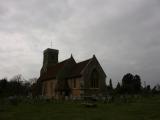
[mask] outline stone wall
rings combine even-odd
[[[83,73],[84,87],[84,96],[93,96],[91,95],[95,96],[93,95],[98,96],[103,96],[105,93],[106,80],[106,76],[103,70],[95,56],[94,55],[93,60],[92,58],[89,64],[88,64],[82,73]],[[94,70],[96,69],[99,75],[99,87],[97,88],[91,88],[91,74],[93,70]]]
[[[77,78],[72,78],[68,80],[69,87],[71,88],[71,96],[74,97],[80,97],[80,88],[81,90],[80,84],[81,78],[79,77]]]
[[[48,98],[52,98],[55,97],[56,93],[55,95],[55,87],[57,83],[57,80],[56,79],[52,79],[50,80],[44,81],[42,85],[42,95],[48,97]]]

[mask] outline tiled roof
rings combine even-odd
[[[47,67],[47,71],[43,74],[41,75],[39,79],[42,80],[47,80],[52,78],[56,78],[56,77],[61,69],[65,66],[64,65],[69,63],[71,58],[70,58],[68,59],[67,59],[59,63],[58,63],[55,65],[48,68]],[[70,74],[68,74],[67,78],[76,77],[81,75],[81,72],[84,68],[89,62],[91,59],[89,59],[84,61],[83,61],[75,64],[71,69]]]
[[[69,76],[67,77],[74,77],[82,75],[81,74],[81,72],[89,62],[91,59],[90,59],[83,61],[76,64],[73,68]]]
[[[41,75],[40,78],[42,80],[46,80],[52,78],[56,78],[56,77],[58,73],[64,66],[67,62],[68,61],[70,60],[68,59],[67,59],[63,61],[59,63],[58,63],[55,65],[48,67],[46,72]]]

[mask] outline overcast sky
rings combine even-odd
[[[39,77],[40,68],[42,68],[43,50],[51,46],[51,39],[53,42],[53,48],[59,49],[59,62],[71,56],[71,52],[77,62],[90,58],[95,54],[107,75],[108,79],[112,78],[113,82],[121,81],[123,75],[129,72],[135,74],[140,74],[142,81],[146,81],[147,84],[155,84],[160,83],[160,0],[0,0],[0,78],[5,77],[10,78],[17,74],[22,74],[27,79],[34,77]]]

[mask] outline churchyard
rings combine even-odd
[[[155,95],[153,96],[150,95],[146,96],[128,96],[126,97],[122,96],[114,97],[113,99],[109,99],[97,101],[90,101],[70,100],[66,101],[42,99],[20,98],[11,98],[1,99],[0,102],[0,120],[160,120],[160,97],[159,95]],[[92,105],[94,106],[90,106],[90,104]]]

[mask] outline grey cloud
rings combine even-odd
[[[27,78],[34,77],[38,77],[40,68],[42,64],[42,53],[45,48],[50,47],[50,41],[53,40],[53,47],[60,50],[60,60],[68,58],[72,52],[76,60],[79,61],[92,57],[95,53],[108,76],[112,78],[115,83],[122,78],[125,73],[130,72],[141,75],[143,80],[153,85],[159,82],[159,77],[160,65],[159,67],[160,36],[159,32],[160,28],[160,18],[159,11],[160,2],[156,0],[151,1],[147,0],[104,0],[99,1],[95,0],[76,0],[78,1],[70,0],[56,0],[52,1],[48,0],[35,0],[29,1],[21,0],[23,1],[13,0],[15,1],[7,0],[0,0],[0,42],[1,40],[0,51],[1,77],[7,76],[10,77],[17,73],[22,73]]]

